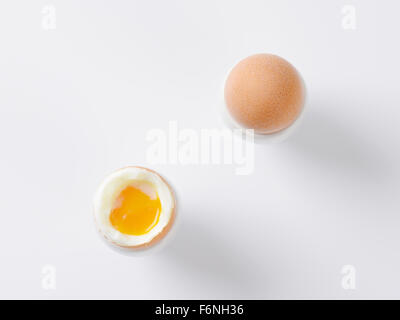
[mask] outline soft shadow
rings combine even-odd
[[[301,124],[295,133],[284,142],[291,150],[299,153],[304,157],[315,163],[316,168],[321,168],[329,170],[333,173],[351,178],[358,179],[363,182],[384,183],[391,176],[390,169],[386,164],[385,159],[379,151],[381,149],[374,147],[373,142],[366,140],[369,135],[361,131],[362,126],[357,125],[350,126],[339,118],[330,110],[335,110],[335,108],[321,108],[315,107],[308,110]],[[358,119],[354,119],[354,122],[361,121]]]
[[[204,285],[209,287],[220,288],[224,287],[225,291],[231,292],[231,298],[247,295],[253,292],[254,286],[256,282],[248,267],[253,263],[245,253],[243,255],[239,254],[237,249],[232,247],[226,238],[224,240],[224,233],[218,234],[214,233],[208,228],[195,221],[186,219],[180,226],[174,238],[173,243],[169,244],[167,249],[159,253],[161,257],[170,263],[176,265],[177,269],[184,270],[185,274],[195,281],[202,281]]]

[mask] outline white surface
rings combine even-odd
[[[397,16],[400,6],[399,1],[297,1],[94,1],[53,1],[57,11],[56,30],[43,30],[41,9],[49,2],[2,0],[0,6],[0,101],[1,235],[0,298],[344,298],[400,298],[400,150],[399,45],[397,40],[400,23]],[[92,196],[102,179],[113,170],[126,165],[146,165],[146,132],[153,128],[167,129],[169,120],[177,120],[180,128],[220,128],[218,107],[221,82],[226,72],[237,59],[259,52],[269,52],[281,55],[296,66],[306,81],[308,92],[307,114],[298,131],[281,145],[257,145],[255,151],[255,172],[248,176],[236,176],[231,165],[197,166],[152,166],[173,183],[179,193],[181,225],[174,242],[157,254],[137,259],[119,254],[105,245],[98,237],[91,213]],[[341,9],[345,4],[354,4],[357,10],[357,30],[343,30]],[[56,290],[42,290],[42,267],[48,264],[56,266]],[[343,290],[341,268],[348,263],[356,268],[356,290]]]

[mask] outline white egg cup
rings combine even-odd
[[[299,114],[292,124],[288,127],[277,132],[271,133],[259,133],[254,130],[254,142],[258,144],[271,144],[280,143],[284,141],[296,131],[302,121],[304,117],[305,110],[307,99],[307,92],[305,83],[303,78],[299,71],[292,65],[296,71],[302,83],[304,97],[303,98],[303,105]],[[220,92],[222,92],[219,105],[220,105],[220,115],[225,126],[234,132],[238,129],[244,130],[248,129],[239,124],[232,116],[229,112],[226,104],[224,95],[225,85],[227,79],[232,70],[236,65],[237,65],[238,61],[227,73],[224,79],[222,89]],[[244,135],[240,134],[241,138],[244,138]]]

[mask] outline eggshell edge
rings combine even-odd
[[[171,216],[167,225],[163,228],[161,232],[156,235],[151,241],[138,245],[134,246],[125,246],[115,242],[107,237],[102,231],[97,221],[94,210],[94,204],[93,207],[93,215],[95,223],[97,230],[104,239],[109,243],[120,248],[129,249],[133,251],[137,251],[149,249],[153,247],[157,244],[168,234],[172,227],[176,219],[176,196],[173,189],[166,179],[157,172],[151,169],[146,168],[141,166],[126,166],[111,172],[114,173],[127,168],[135,168],[142,169],[157,175],[166,185],[171,193],[173,202],[173,206],[171,209]]]

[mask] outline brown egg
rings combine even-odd
[[[288,62],[279,56],[268,54],[256,54],[240,61],[231,71],[226,81],[224,93],[226,106],[229,113],[238,124],[245,128],[250,128],[254,129],[256,133],[267,134],[274,133],[289,127],[298,117],[303,107],[305,95],[304,85],[301,77],[295,68]]]

